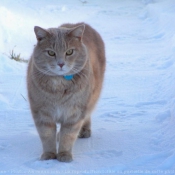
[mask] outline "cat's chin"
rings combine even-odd
[[[69,72],[55,72],[57,73],[53,72],[48,75],[53,76],[62,76],[73,75]]]
[[[51,76],[63,76],[72,75],[72,74],[69,70],[68,72],[66,71],[62,71],[58,72],[47,70],[49,71],[47,71],[40,69],[39,70],[39,71],[46,75]]]
[[[57,76],[64,76],[69,74],[69,72],[63,71],[59,72],[52,72],[52,75]]]
[[[64,76],[69,74],[69,71],[59,71],[49,70],[51,69],[44,70],[40,68],[37,67],[38,70],[42,73],[49,76]]]
[[[63,73],[49,73],[46,75],[53,76],[65,76],[67,74]]]

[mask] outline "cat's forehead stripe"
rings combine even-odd
[[[54,49],[58,50],[56,49],[60,48],[58,49],[62,48],[64,51],[66,48],[65,36],[64,38],[65,34],[65,32],[64,31],[59,29],[60,28],[52,28],[48,30],[52,33],[50,34],[53,34],[55,39],[53,41],[53,45],[52,45]]]
[[[65,36],[62,30],[58,30],[58,35],[57,33],[58,37],[58,40],[59,46],[65,50],[66,48],[66,44],[65,39],[64,35]]]

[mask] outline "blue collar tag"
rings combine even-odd
[[[73,75],[65,75],[64,78],[66,80],[72,80],[73,79]]]

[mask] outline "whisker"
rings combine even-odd
[[[40,71],[34,72],[34,77],[35,79],[39,79],[39,81],[40,81],[44,80],[42,79],[45,78],[47,74],[49,71],[50,70],[45,70],[42,72]]]
[[[81,78],[82,77],[85,78],[86,80],[88,80],[88,78],[87,75],[82,72],[78,72],[78,70],[76,68],[73,68],[73,70]],[[78,73],[77,73],[78,72]]]
[[[85,76],[87,75],[81,71],[82,72],[78,72],[78,70],[77,69],[73,69],[76,73],[81,74]]]

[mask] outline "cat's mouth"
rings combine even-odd
[[[78,73],[79,72],[81,71],[79,69],[81,68],[78,68],[74,65],[66,65],[65,63],[65,65],[61,67],[59,66],[50,66],[49,64],[48,69],[49,71],[52,75],[57,76],[63,76],[74,75]]]
[[[78,70],[73,68],[73,67],[64,66],[60,68],[61,67],[55,66],[48,65],[46,66],[41,67],[43,66],[37,66],[36,64],[36,68],[41,72],[46,75],[53,76],[67,76],[76,74]]]

